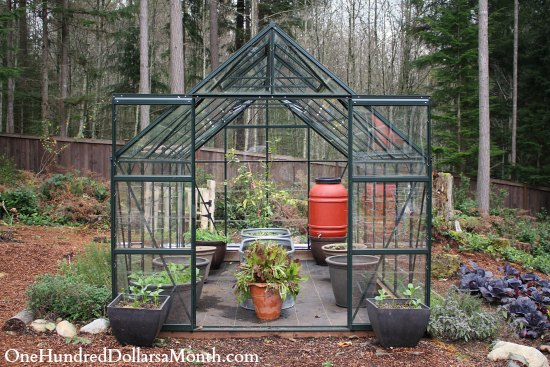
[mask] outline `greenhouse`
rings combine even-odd
[[[168,280],[173,302],[162,330],[182,331],[243,330],[368,330],[371,326],[364,303],[381,289],[396,297],[402,297],[409,283],[419,287],[419,297],[428,304],[430,292],[431,192],[430,125],[430,98],[422,96],[373,96],[357,94],[306,51],[278,26],[271,23],[185,95],[113,95],[113,137],[111,224],[113,295],[132,288],[138,275],[161,273]],[[256,319],[251,300],[237,300],[234,293],[235,273],[250,241],[273,242],[285,247],[292,258],[301,260],[301,275],[306,277],[296,298],[284,298],[280,317],[269,322]],[[311,199],[309,194],[316,185],[337,183],[346,189],[343,231],[331,237],[312,233]],[[116,144],[122,138],[121,123],[143,104],[151,107],[151,124],[121,147]],[[347,243],[339,258],[343,260],[343,286],[335,286],[336,271],[328,260],[316,257],[324,244]],[[204,243],[201,232],[218,233],[224,242],[223,251]],[[334,213],[320,211],[321,221]],[[338,302],[337,290],[346,292]]]

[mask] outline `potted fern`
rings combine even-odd
[[[256,314],[259,319],[265,321],[277,319],[280,315],[283,301],[289,294],[295,299],[300,290],[300,283],[305,280],[299,273],[301,265],[298,259],[290,259],[285,248],[275,243],[256,241],[245,250],[243,259],[235,275],[236,279],[235,292],[239,301],[244,302],[247,298],[252,298]]]
[[[367,299],[367,310],[370,322],[374,332],[380,344],[384,347],[415,347],[418,343],[426,331],[430,315],[430,308],[421,302],[416,296],[421,286],[415,286],[411,283],[409,283],[403,293],[406,298],[394,298],[390,295],[386,293],[384,289],[379,290],[379,295],[374,298]]]
[[[113,333],[119,343],[123,345],[148,346],[152,345],[166,319],[171,301],[171,297],[167,295],[161,295],[162,290],[158,288],[155,290],[149,290],[150,284],[148,284],[144,278],[135,278],[133,284],[129,288],[131,293],[120,293],[107,307],[107,312]]]

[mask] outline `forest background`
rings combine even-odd
[[[111,93],[142,93],[144,67],[150,93],[169,93],[175,90],[171,85],[171,36],[181,40],[183,59],[179,89],[186,93],[270,21],[276,22],[314,56],[359,94],[380,95],[431,95],[433,104],[432,117],[434,165],[436,169],[472,176],[476,176],[479,147],[479,83],[478,0],[464,0],[171,0],[1,0],[0,8],[0,133],[103,139],[111,138]],[[543,0],[488,0],[488,21],[491,177],[547,186],[550,181],[550,154],[546,154],[550,139],[550,107],[550,3]],[[135,118],[125,120],[126,139],[134,135],[143,127],[136,107]],[[140,40],[145,27],[148,35],[147,64],[140,63]],[[247,140],[236,142],[237,147],[245,151],[255,144]],[[302,154],[300,144],[294,144],[296,157]],[[175,13],[183,28],[173,27]],[[293,141],[277,143],[290,145],[284,150],[291,153]]]

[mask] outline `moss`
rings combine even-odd
[[[459,268],[460,264],[458,255],[456,255],[441,253],[443,254],[433,254],[431,263],[432,269],[432,277],[438,279],[442,279],[449,278],[456,274]]]

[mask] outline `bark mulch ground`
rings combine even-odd
[[[384,349],[377,344],[374,337],[334,337],[298,338],[262,337],[239,339],[230,338],[210,339],[169,338],[163,339],[161,345],[151,348],[141,349],[140,353],[149,356],[156,353],[160,359],[164,354],[177,353],[183,349],[187,354],[212,353],[213,349],[223,359],[239,353],[258,355],[258,363],[235,362],[201,363],[152,362],[139,364],[121,361],[114,363],[87,362],[71,363],[9,362],[15,355],[14,348],[20,353],[42,353],[63,354],[78,355],[81,348],[83,354],[103,355],[104,348],[116,350],[113,357],[137,352],[129,346],[121,347],[111,335],[89,336],[90,343],[70,344],[54,333],[37,335],[30,331],[18,334],[1,331],[0,336],[0,366],[173,366],[177,365],[232,366],[260,365],[265,366],[372,366],[489,367],[503,367],[508,365],[506,361],[492,362],[485,359],[490,347],[489,343],[474,342],[468,343],[448,343],[433,339],[423,339],[417,348]],[[25,288],[32,282],[35,275],[55,272],[59,260],[73,257],[96,237],[107,236],[108,232],[94,229],[63,227],[39,227],[18,225],[12,234],[0,240],[0,280],[1,284],[0,319],[1,324],[26,306]],[[445,282],[436,282],[436,288],[441,292],[445,287]]]

